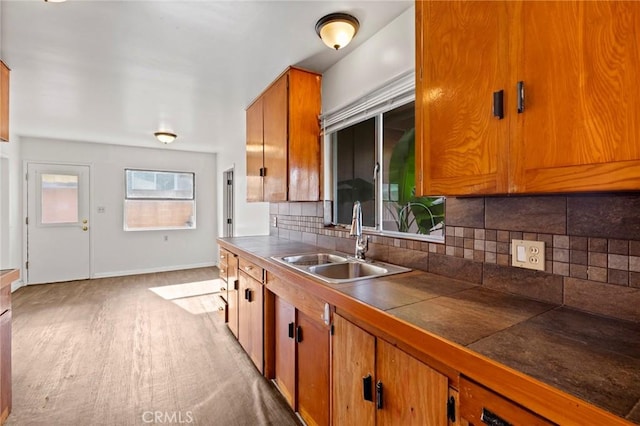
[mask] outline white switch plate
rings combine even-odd
[[[543,271],[545,270],[545,243],[541,241],[536,241],[518,240],[514,239],[512,242],[512,266]]]

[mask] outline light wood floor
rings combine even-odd
[[[275,388],[260,375],[227,328],[216,309],[217,268],[203,268],[190,270],[32,286],[20,289],[13,294],[13,410],[6,425],[132,425],[155,424],[241,425],[293,425],[299,423]]]

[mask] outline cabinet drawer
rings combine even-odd
[[[463,419],[476,426],[487,425],[524,425],[533,426],[554,424],[494,392],[468,379],[460,377],[460,417]]]
[[[260,267],[242,258],[238,258],[239,269],[261,283],[265,282],[264,281],[264,270]]]

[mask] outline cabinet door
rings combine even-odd
[[[297,369],[298,381],[297,385],[298,405],[297,410],[307,425],[329,425],[329,373],[330,369],[329,360],[329,330],[300,311],[297,311],[297,333],[296,338],[298,342],[297,349]]]
[[[263,301],[262,284],[258,282],[243,272],[239,272],[239,278],[240,290],[238,316],[238,340],[261,373],[263,370],[263,315],[262,307]]]
[[[263,201],[263,183],[261,173],[263,166],[263,98],[258,98],[246,111],[246,147],[247,200],[248,202],[257,201]]]
[[[288,150],[287,145],[287,115],[288,111],[287,94],[288,75],[286,74],[271,85],[263,96],[264,102],[263,110],[264,118],[264,166],[265,170],[264,183],[264,201],[286,201],[288,184],[287,169]]]
[[[619,1],[603,2],[564,1],[550,2],[526,2],[522,3],[522,62],[514,81],[523,80],[525,87],[525,110],[518,118],[519,138],[512,151],[517,165],[514,186],[514,192],[564,192],[638,189],[640,185],[640,86],[636,80],[640,71],[640,3]]]
[[[385,341],[378,338],[376,352],[377,384],[382,383],[382,407],[377,410],[377,425],[403,425],[438,426],[447,424],[446,405],[448,397],[448,379],[443,375]]]
[[[374,425],[376,412],[374,403],[375,395],[374,389],[375,371],[375,337],[346,320],[338,315],[334,315],[334,330],[332,338],[332,419],[334,425]],[[364,400],[365,385],[367,388],[367,392],[372,396],[371,400]]]
[[[509,121],[514,111],[507,112],[507,106],[514,104],[513,91],[507,91],[512,86],[508,80],[509,46],[507,2],[498,1],[458,2],[427,2],[417,1],[416,6],[416,64],[417,70],[416,93],[416,169],[423,172],[416,174],[416,188],[419,195],[457,195],[507,193],[508,163]],[[493,93],[504,89],[505,115],[501,120],[493,116]]]
[[[295,408],[294,404],[295,390],[295,358],[296,354],[295,335],[295,307],[279,297],[275,297],[275,320],[274,324],[275,330],[274,336],[275,342],[275,380],[279,389],[291,407]]]
[[[10,72],[8,68],[4,63],[0,61],[0,140],[9,142],[9,82]]]
[[[12,394],[11,379],[11,310],[7,310],[4,314],[0,315],[0,424],[4,421],[11,411]]]
[[[228,327],[237,339],[238,335],[238,312],[239,302],[238,279],[238,260],[237,256],[231,253],[227,253],[227,293]]]
[[[320,126],[318,117],[321,110],[321,76],[316,74],[292,68],[289,72],[289,91],[288,95],[289,111],[289,117],[288,124],[289,128],[288,143],[289,156],[288,171],[289,180],[288,197],[289,201],[320,201],[321,159]]]

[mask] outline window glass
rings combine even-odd
[[[78,175],[47,174],[41,174],[41,213],[40,224],[47,224],[78,223],[78,211],[79,205],[78,198],[79,194],[78,189]]]
[[[364,226],[392,235],[401,234],[442,241],[444,236],[444,197],[439,196],[427,197],[417,197],[415,181],[415,114],[414,101],[379,113],[361,122],[336,131],[331,134],[333,150],[335,192],[334,221],[339,224],[351,225],[353,203],[359,200],[362,204],[363,222]]]
[[[417,197],[415,182],[415,121],[414,102],[387,112],[382,115],[383,127],[382,208],[381,229],[387,231],[427,235],[443,235],[444,217],[444,197]]]
[[[336,183],[337,217],[338,223],[351,223],[352,211],[354,201],[361,201],[364,226],[375,226],[375,183],[373,177],[376,160],[376,144],[375,119],[373,118],[334,133],[335,139],[337,175]]]
[[[196,229],[195,212],[195,173],[180,172],[152,171],[125,169],[126,192],[124,203],[124,229],[128,231],[141,230],[180,229]]]

